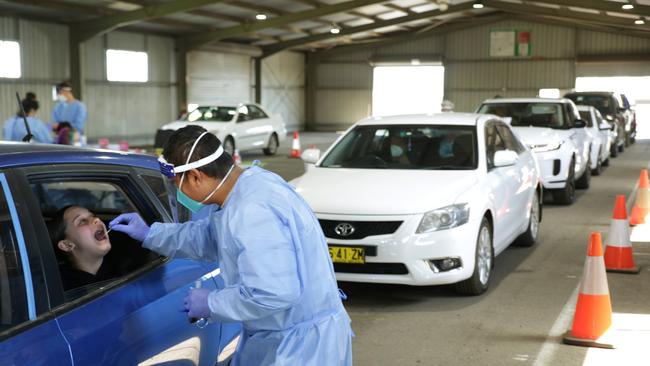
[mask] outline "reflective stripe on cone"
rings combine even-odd
[[[613,217],[611,221],[610,227],[606,243],[606,248],[604,256],[605,267],[608,272],[633,273],[632,274],[639,273],[640,269],[635,265],[633,255],[633,250],[630,239],[630,230],[626,215],[625,196],[620,194],[616,199]]]

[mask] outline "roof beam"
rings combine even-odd
[[[472,2],[469,2],[451,6],[446,11],[434,10],[377,22],[370,24],[354,27],[344,28],[337,34],[332,34],[328,32],[308,37],[298,38],[298,39],[282,42],[268,46],[263,48],[265,57],[287,49],[329,39],[336,38],[348,35],[370,31],[381,28],[398,25],[421,19],[426,19],[458,12],[461,12],[472,8]]]
[[[467,20],[450,24],[445,22],[439,23],[437,27],[434,25],[428,25],[415,31],[402,32],[398,35],[363,43],[337,47],[327,50],[316,52],[324,58],[330,57],[351,52],[355,52],[401,43],[408,41],[420,39],[435,35],[448,33],[486,24],[492,23],[511,18],[510,14],[496,13],[472,18]]]
[[[634,25],[632,19],[610,16],[602,14],[592,14],[579,12],[557,8],[558,9],[534,5],[536,3],[530,3],[523,5],[497,0],[484,0],[483,3],[487,7],[511,13],[526,15],[540,15],[585,21],[590,23],[608,26],[614,26],[636,30],[650,30],[650,26],[646,25]]]
[[[650,6],[638,4],[634,4],[634,8],[629,10],[622,10],[621,5],[626,3],[615,2],[606,0],[572,0],[568,2],[565,0],[535,0],[535,3],[542,3],[551,4],[569,7],[573,7],[589,9],[610,12],[614,12],[622,14],[645,16],[650,16]]]
[[[517,15],[515,19],[552,25],[555,25],[573,28],[577,27],[588,30],[599,32],[604,32],[614,34],[647,38],[650,38],[650,32],[630,30],[617,27],[594,24],[587,22],[581,22],[570,19],[539,15],[530,14],[528,15]]]
[[[175,0],[167,2],[148,5],[136,10],[124,12],[98,19],[94,19],[78,23],[73,25],[73,33],[79,41],[84,41],[95,36],[112,30],[139,22],[145,21],[175,13],[187,11],[206,5],[225,1],[223,0]]]
[[[188,49],[194,49],[215,41],[248,33],[268,28],[278,27],[309,19],[350,10],[360,7],[373,4],[384,2],[388,0],[351,0],[346,2],[329,5],[325,5],[321,7],[304,11],[274,17],[266,20],[247,23],[237,26],[230,27],[212,32],[184,37],[182,44]]]

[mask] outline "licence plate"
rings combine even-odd
[[[365,252],[364,248],[343,247],[333,246],[329,246],[329,252],[333,262],[336,263],[350,263],[365,264]]]

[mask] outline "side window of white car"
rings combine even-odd
[[[238,123],[243,122],[249,121],[251,118],[249,108],[246,106],[242,106],[238,108],[238,116],[237,121]]]
[[[488,169],[494,168],[494,156],[497,151],[506,150],[506,146],[504,141],[498,132],[495,123],[489,123],[486,125],[485,138],[486,150],[486,154]]]
[[[517,152],[519,154],[525,151],[524,147],[514,135],[510,129],[506,126],[501,124],[497,124],[497,132],[501,137],[505,145],[506,149]]]
[[[249,115],[250,115],[250,119],[261,119],[268,118],[268,116],[259,108],[253,105],[248,105]]]

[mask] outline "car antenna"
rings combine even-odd
[[[27,133],[23,138],[22,141],[25,142],[29,142],[32,140],[33,136],[27,120],[25,111],[21,102],[21,100],[18,92],[16,92],[16,96],[19,107],[20,112],[21,111],[23,119]]]

